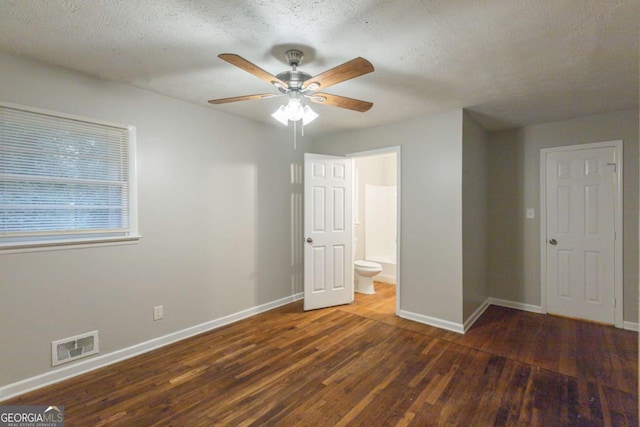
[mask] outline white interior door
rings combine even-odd
[[[352,159],[340,157],[305,153],[304,162],[304,235],[305,239],[304,260],[304,309],[308,310],[350,303],[353,299],[352,218]]]
[[[613,146],[546,153],[546,260],[547,308],[550,313],[613,324],[615,313],[615,231],[616,175],[615,154]]]

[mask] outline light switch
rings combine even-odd
[[[526,211],[526,218],[529,219],[534,219],[535,217],[535,210],[532,208],[527,208]]]

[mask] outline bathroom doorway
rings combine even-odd
[[[377,263],[382,266],[382,272],[374,277],[374,281],[392,284],[396,286],[395,299],[396,315],[400,308],[400,193],[400,147],[390,147],[381,149],[348,154],[353,160],[353,224],[355,260],[362,260]]]

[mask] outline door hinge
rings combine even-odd
[[[614,166],[614,173],[617,173],[617,164],[615,163],[607,163],[607,165]]]

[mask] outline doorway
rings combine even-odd
[[[401,192],[400,147],[392,147],[383,149],[349,154],[345,156],[338,156],[304,153],[304,190],[303,194],[304,216],[303,224],[304,232],[303,254],[304,262],[303,285],[304,310],[310,310],[338,305],[348,304],[354,300],[354,255],[353,251],[354,235],[353,231],[354,181],[353,165],[356,159],[390,154],[396,177],[395,203],[396,207],[393,221],[395,225],[395,253],[383,254],[395,260],[395,314],[399,314],[400,304],[400,196]],[[390,212],[388,216],[392,216],[394,212]]]
[[[615,325],[623,327],[622,252],[622,141],[605,142],[546,149],[541,150],[541,273],[543,310],[550,313]]]
[[[400,179],[401,175],[400,158],[400,147],[392,147],[348,154],[347,156],[353,159],[353,207],[354,259],[374,262],[382,266],[382,272],[373,280],[395,285],[395,306],[397,315],[400,308],[400,205]]]

